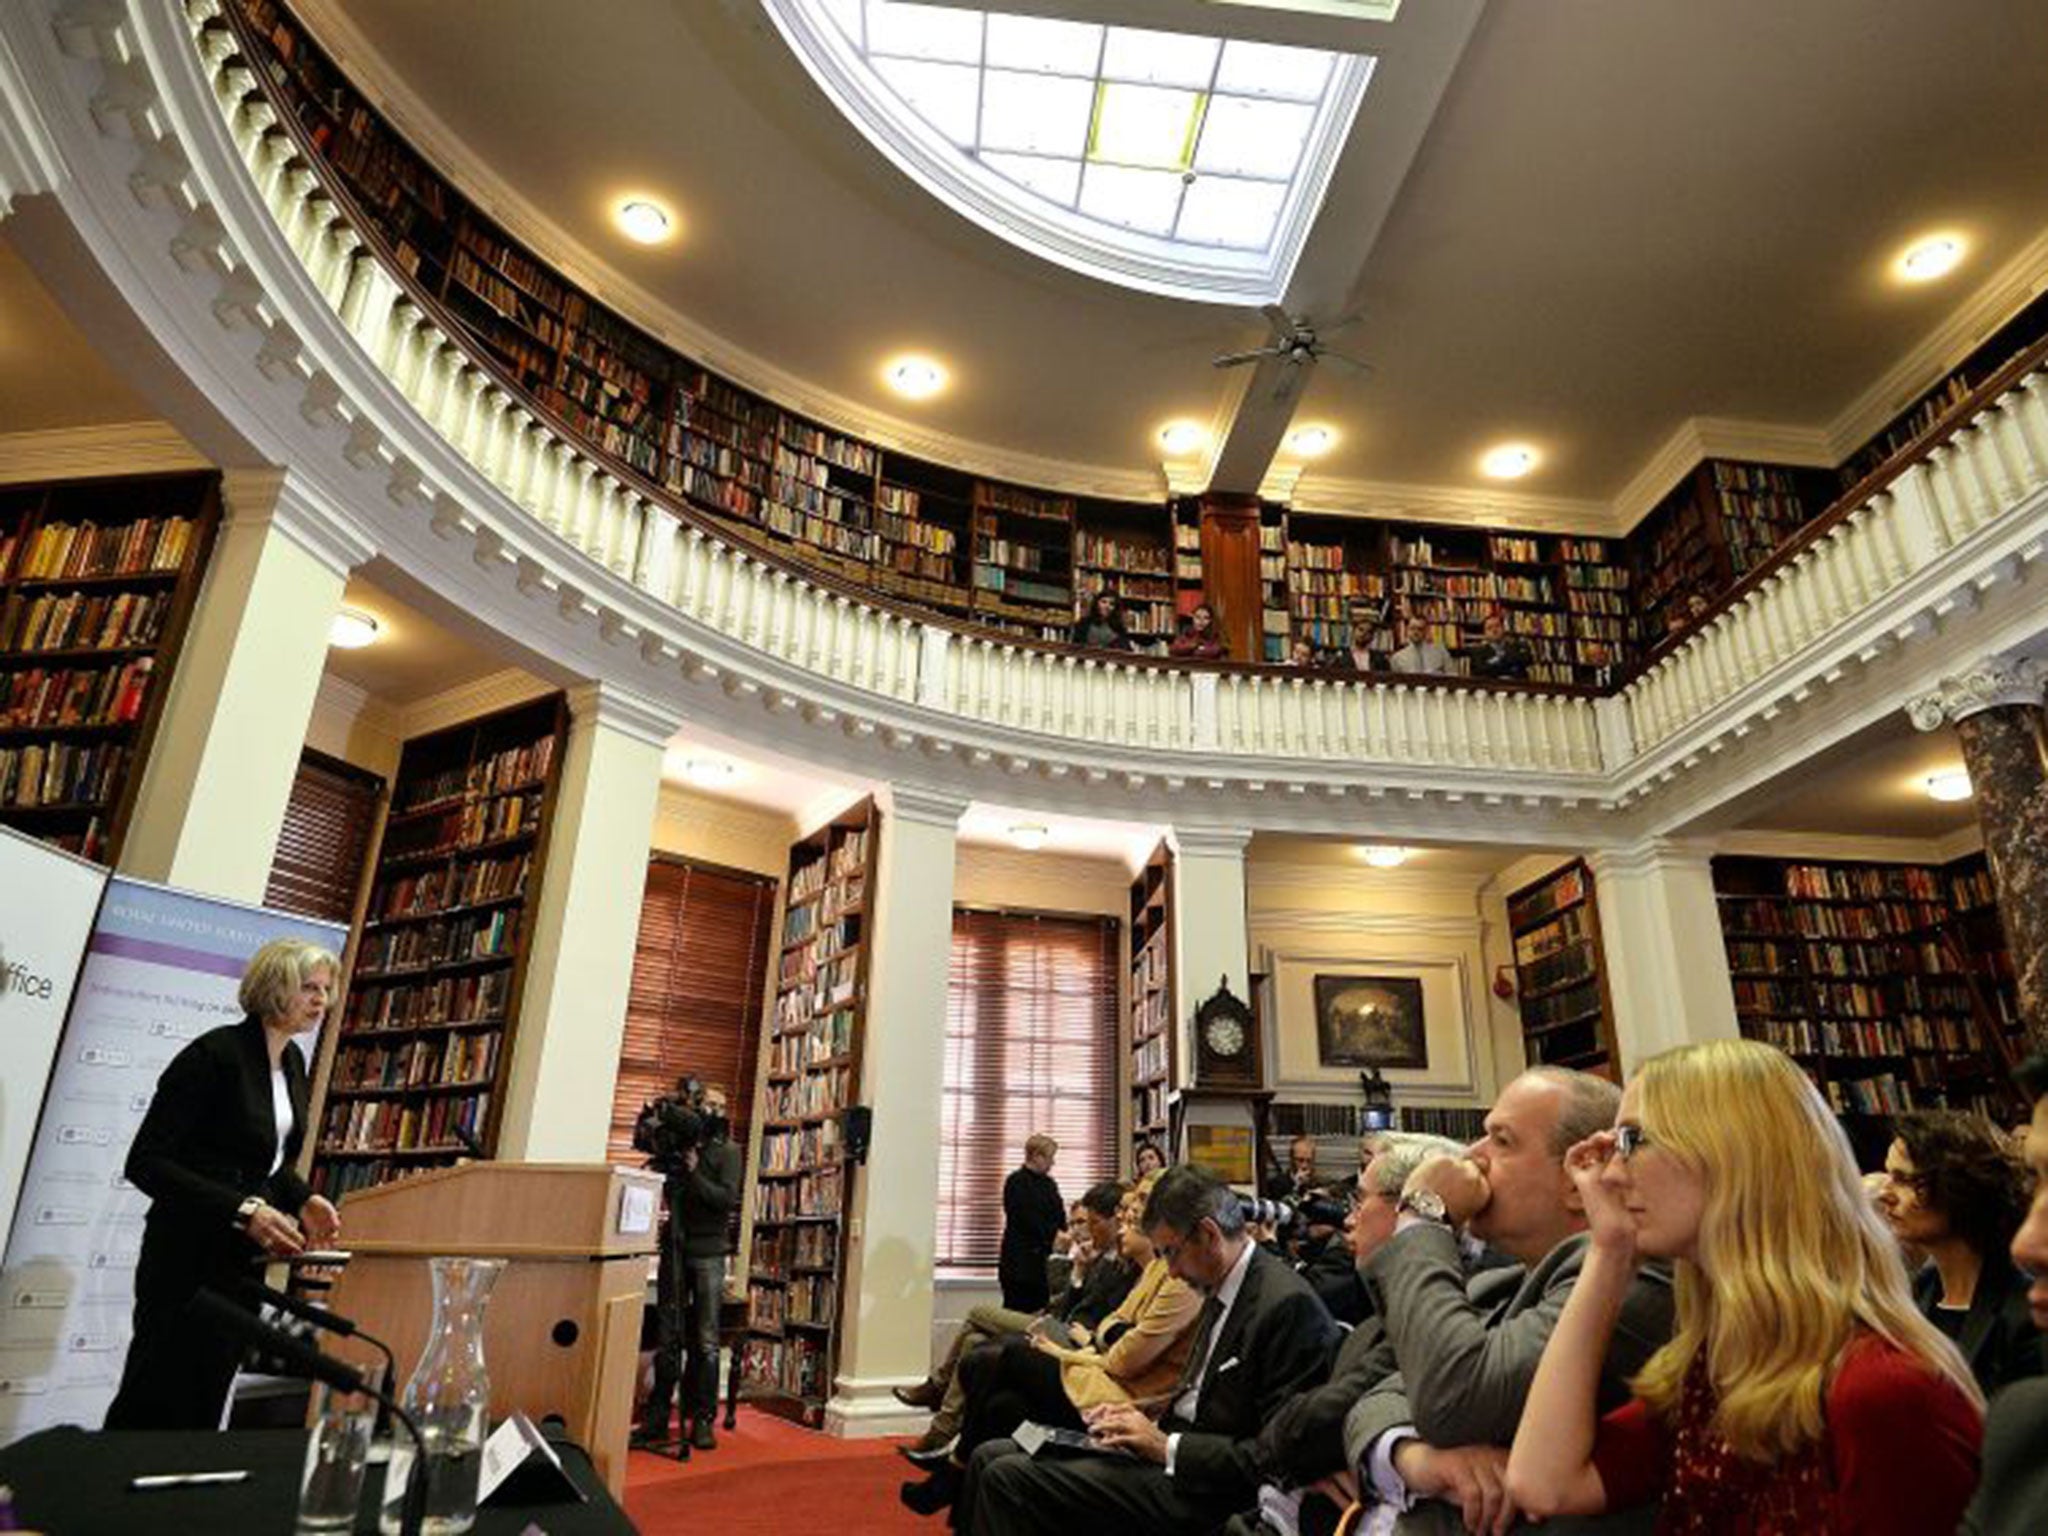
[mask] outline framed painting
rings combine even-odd
[[[1429,1064],[1421,979],[1417,978],[1356,975],[1317,975],[1313,982],[1319,1062],[1323,1067],[1426,1069]]]

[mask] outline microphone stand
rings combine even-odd
[[[387,1344],[352,1321],[257,1280],[243,1281],[239,1291],[243,1299],[253,1304],[266,1304],[313,1326],[340,1336],[360,1339],[380,1352],[385,1362],[384,1380],[387,1390],[396,1390],[396,1356]],[[391,1410],[383,1399],[379,1397],[379,1411],[373,1430],[373,1440],[388,1437],[391,1425]]]

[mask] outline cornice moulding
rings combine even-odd
[[[1729,833],[1715,839],[1715,855],[1813,859],[1881,863],[1940,864],[1962,856],[1982,841],[1975,828],[1965,828],[1938,838],[1869,836],[1772,830],[1757,830]],[[1955,852],[1958,838],[1967,845]]]
[[[886,812],[901,821],[930,827],[955,828],[971,801],[969,797],[956,791],[930,786],[896,783],[888,786]]]
[[[1681,423],[1615,497],[1606,512],[1617,537],[1631,531],[1685,476],[1708,458],[1732,458],[1831,469],[1842,456],[1832,453],[1830,429],[1804,428],[1712,417],[1692,417]]]
[[[1238,827],[1218,828],[1174,825],[1170,830],[1169,837],[1178,855],[1184,857],[1237,858],[1241,863],[1253,834],[1251,829]]]
[[[170,425],[157,420],[0,434],[0,483],[93,478],[103,476],[203,470],[213,466]]]
[[[1616,532],[1611,507],[1603,501],[1472,487],[1451,487],[1331,478],[1304,469],[1295,488],[1292,510],[1379,520],[1407,519],[1611,537]]]
[[[395,710],[401,734],[409,738],[529,701],[551,691],[549,684],[519,670],[508,668],[414,701]]]

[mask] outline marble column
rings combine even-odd
[[[2030,658],[1990,657],[1968,672],[1943,679],[1938,689],[1909,702],[1908,712],[1917,729],[1928,732],[1953,723],[1971,782],[1999,911],[2016,978],[2018,1009],[2033,1051],[2048,1051],[2048,715],[2044,715],[2043,696],[2048,667]]]
[[[1715,901],[1708,850],[1671,839],[1651,839],[1628,847],[1592,852],[1587,861],[1594,878],[1603,960],[1613,1016],[1618,1075],[1632,1073],[1646,1058],[1681,1044],[1739,1035],[1732,983]]]

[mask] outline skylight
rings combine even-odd
[[[1280,299],[1319,207],[1373,70],[1374,58],[1249,40],[892,0],[763,0],[784,37],[837,106],[897,165],[965,217],[1046,259],[1127,287],[1203,301],[1253,305]]]

